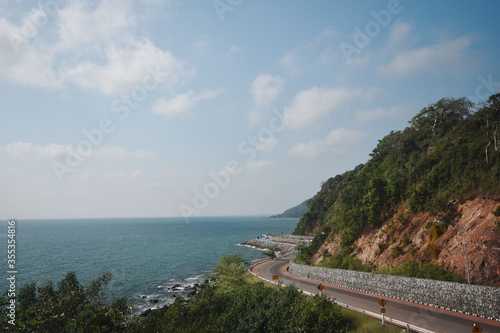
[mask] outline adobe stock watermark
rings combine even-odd
[[[63,162],[57,161],[52,161],[51,166],[60,183],[64,181],[64,176],[70,173],[81,165],[84,159],[90,156],[94,150],[104,142],[104,138],[114,132],[116,128],[117,122],[108,117],[103,117],[95,128],[89,129],[84,128],[81,132],[84,138],[78,142],[74,148],[71,146],[67,148],[67,153]],[[117,116],[119,120],[124,120],[128,118],[132,110],[138,107],[139,103],[145,100],[150,92],[158,88],[166,79],[168,72],[163,72],[158,65],[154,69],[149,66],[145,69],[147,73],[143,78],[142,83],[135,86],[128,94],[116,99],[111,103],[110,108],[111,112]]]
[[[486,78],[481,75],[478,78],[479,83],[476,87],[474,93],[476,94],[473,96],[469,96],[468,99],[472,102],[476,104],[480,103],[481,101],[485,101],[492,95],[500,92],[500,82],[493,81],[493,74],[489,74],[487,78]]]
[[[222,191],[229,186],[231,180],[243,172],[242,164],[252,162],[264,148],[264,143],[274,139],[276,135],[284,130],[289,123],[293,116],[288,114],[286,115],[274,109],[273,116],[269,121],[268,126],[261,129],[257,135],[248,137],[235,147],[240,156],[245,158],[243,163],[235,159],[227,162],[219,171],[215,172],[211,171],[208,173],[209,181],[199,188],[198,187],[192,188],[193,196],[190,204],[181,203],[178,207],[182,217],[188,222],[190,217],[197,216],[210,205],[211,200],[217,198]]]
[[[8,220],[7,252],[7,280],[9,285],[9,289],[7,290],[6,294],[8,298],[6,304],[6,306],[8,321],[9,324],[14,326],[16,318],[16,296],[17,292],[16,283],[17,268],[16,257],[16,236],[17,220]]]
[[[375,38],[381,33],[382,29],[388,27],[391,23],[396,15],[399,15],[404,9],[400,0],[389,0],[386,5],[386,9],[382,9],[378,11],[372,10],[371,9],[370,14],[373,18],[373,20],[368,21],[363,28],[356,26],[352,35],[352,40],[340,42],[339,47],[346,60],[350,62],[354,56],[359,55],[363,49],[367,47],[371,42]],[[410,2],[413,0],[405,0]]]
[[[226,12],[230,12],[234,11],[235,8],[239,6],[243,3],[243,0],[214,0],[213,2],[213,6],[220,20],[222,21],[224,20],[224,16]]]
[[[28,44],[30,39],[32,39],[38,34],[40,29],[44,28],[49,22],[49,20],[57,16],[58,11],[60,10],[61,6],[67,3],[67,0],[48,0],[38,3],[40,10],[32,10],[27,16],[23,18],[22,27],[17,31],[9,31],[8,38],[15,53],[19,53],[19,46],[23,44]]]

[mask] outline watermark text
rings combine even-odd
[[[16,267],[16,220],[8,220],[8,225],[7,258],[7,262],[8,266],[7,271],[7,279],[9,283],[9,288],[7,292],[8,302],[6,307],[7,309],[8,323],[11,325],[15,325],[16,313],[16,276],[17,272]]]

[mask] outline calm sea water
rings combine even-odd
[[[260,217],[204,217],[192,218],[188,224],[183,218],[133,218],[111,219],[35,220],[17,220],[16,233],[16,254],[17,288],[29,282],[35,282],[40,285],[48,281],[59,282],[68,271],[75,271],[80,282],[86,285],[106,271],[112,272],[112,279],[107,291],[109,298],[125,297],[134,300],[138,311],[171,303],[174,296],[183,293],[169,289],[178,283],[183,287],[202,282],[221,256],[238,253],[248,260],[252,260],[263,257],[260,251],[236,245],[241,242],[267,233],[278,234],[292,232],[299,219],[266,219]],[[5,277],[0,280],[0,288],[2,292],[8,289],[7,280],[7,221],[4,221],[0,234],[1,242],[4,253],[0,270]],[[150,303],[154,299],[158,299],[158,303]]]

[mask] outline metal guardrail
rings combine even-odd
[[[385,321],[397,326],[404,328],[407,332],[430,333],[435,333],[435,331],[431,331],[421,327],[401,321],[402,320],[395,319],[386,315],[385,317]],[[382,320],[382,315],[371,311],[360,308],[341,302],[331,299],[335,303],[347,309],[359,312],[365,315],[367,315],[376,319]],[[256,274],[250,269],[251,274],[252,274],[260,279],[278,286],[286,286],[286,284],[279,282],[275,282],[264,278]],[[310,296],[315,296],[316,294],[299,289],[303,293]]]

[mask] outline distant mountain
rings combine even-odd
[[[271,218],[302,218],[302,217],[309,209],[308,205],[307,207],[307,203],[308,199],[300,204],[294,207],[288,209],[281,214],[273,215],[272,214]]]

